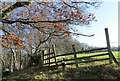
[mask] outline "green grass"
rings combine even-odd
[[[120,58],[120,51],[115,51],[113,52],[112,52],[116,58]]]
[[[78,59],[79,65],[78,63],[79,67],[88,66],[92,65],[93,64],[99,65],[107,63],[109,63],[109,60],[105,61],[107,60],[103,61],[98,61],[94,62],[90,63],[92,62],[88,63],[79,63],[82,61],[87,61],[95,59],[100,59],[109,58],[109,55],[104,55],[106,56],[99,56],[87,58],[79,60]],[[77,58],[90,56],[95,55],[109,53],[107,52],[97,52],[95,53],[89,53],[81,54],[77,54]],[[62,57],[63,58],[69,59],[74,58],[74,55],[71,55],[67,56],[63,56],[57,57],[57,61],[62,61]],[[120,57],[119,59],[120,55],[119,57],[120,52],[116,51],[114,51],[112,52],[116,59],[120,62]],[[74,60],[72,61],[67,61],[67,63],[69,63],[76,62]],[[75,63],[74,65],[68,65],[68,68],[70,66],[75,67]],[[49,61],[54,62],[55,62],[54,59],[54,58]],[[54,65],[56,64],[52,64],[50,65]],[[59,64],[60,64],[60,63],[59,62]]]
[[[76,68],[74,63],[74,65],[66,65],[65,71],[63,73],[62,68],[63,67],[59,67],[58,70],[49,70],[45,68],[41,69],[36,67],[31,67],[33,68],[30,67],[26,69],[25,69],[14,73],[10,76],[6,78],[17,79],[21,78],[24,79],[29,79],[27,78],[32,79],[67,79],[65,80],[72,79],[96,79],[94,80],[103,79],[115,79],[115,80],[119,78],[120,78],[120,67],[116,66],[118,65],[113,64],[109,64],[109,61],[97,61],[99,62],[83,63],[79,63],[79,68]],[[77,57],[82,57],[94,55],[98,54],[107,53],[105,52],[99,52],[97,53],[81,54],[77,54]],[[114,56],[119,60],[119,52],[113,52]],[[107,55],[105,56],[103,56],[92,58],[93,59],[107,58],[109,56]],[[74,58],[74,56],[64,56],[64,58],[71,59],[69,58]],[[62,60],[63,57],[59,57],[59,58],[56,59],[58,60]],[[54,59],[51,59],[51,61],[54,61]],[[68,62],[72,62],[74,61],[70,61]]]
[[[120,78],[120,67],[116,66],[118,65],[113,64],[109,64],[109,61],[97,61],[99,62],[85,63],[79,63],[79,67],[77,70],[74,63],[74,65],[66,65],[66,68],[63,74],[63,72],[56,73],[54,74],[52,73],[49,75],[53,76],[55,77],[48,77],[51,78],[57,78],[68,79],[66,80],[71,79],[77,79],[75,78],[84,79],[96,79],[94,80],[103,79],[116,79]],[[96,53],[81,54],[77,54],[77,57],[84,57],[100,54],[104,54],[108,52],[98,52]],[[59,61],[63,59],[61,58],[71,59],[69,58],[74,58],[74,56],[72,55],[70,56],[62,56],[58,58],[57,56],[57,60]],[[98,59],[105,58],[109,58],[109,56],[107,55],[105,56],[92,57],[92,59]],[[113,52],[113,53],[116,59],[117,58],[118,60],[119,56],[119,52]],[[72,62],[74,61],[67,61],[67,63]],[[59,69],[60,71],[62,67],[59,67]],[[54,59],[50,60],[53,61],[54,61]],[[53,72],[52,70],[51,72]],[[38,74],[37,76],[39,76]],[[39,78],[41,78],[40,76]]]

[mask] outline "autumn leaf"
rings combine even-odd
[[[28,41],[31,46],[32,43],[32,38],[30,37]]]
[[[18,37],[13,34],[8,34],[10,35],[6,35],[6,36],[2,38],[1,46],[6,48],[10,48],[12,46],[10,45],[15,46],[17,45],[18,47],[23,48],[22,43],[25,42],[25,41]],[[21,46],[19,46],[19,45],[20,45]]]

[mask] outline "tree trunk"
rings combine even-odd
[[[10,71],[13,72],[13,64],[14,66],[13,59],[13,53],[11,53],[11,58],[10,67]]]
[[[11,48],[12,53],[11,54],[11,62],[10,66],[11,68],[10,67],[11,70],[9,71],[13,72],[14,69],[19,70],[19,66],[17,58],[17,55],[14,49]]]
[[[19,64],[17,59],[17,55],[14,49],[12,49],[13,51],[14,59],[15,69],[18,70],[19,70]]]
[[[19,69],[23,68],[21,67],[22,65],[22,57],[21,52],[23,51],[20,51],[19,56]]]

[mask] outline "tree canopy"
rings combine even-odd
[[[90,37],[94,35],[86,35],[79,32],[78,31],[79,27],[86,26],[90,25],[92,22],[96,21],[94,14],[88,11],[89,7],[97,7],[102,3],[100,2],[84,2],[86,1],[74,2],[73,0],[65,1],[67,0],[58,1],[60,0],[53,1],[55,2],[35,1],[32,0],[28,2],[23,1],[23,2],[7,2],[1,1],[0,3],[0,7],[1,11],[0,13],[1,19],[0,28],[4,33],[4,35],[0,37],[1,42],[0,40],[1,46],[5,47],[1,50],[4,52],[3,58],[2,59],[4,67],[9,67],[10,71],[13,72],[15,68],[16,69],[18,70],[29,64],[29,61],[31,64],[30,58],[35,55],[40,55],[42,51],[40,50],[44,50],[48,49],[51,50],[53,44],[57,44],[58,45],[54,45],[61,53],[60,48],[64,49],[64,51],[68,53],[68,51],[65,51],[66,50],[70,49],[71,44],[76,44],[78,49],[79,49],[80,46],[77,41],[73,41],[72,39],[72,35],[80,35]],[[74,26],[72,25],[80,25],[78,26]]]
[[[35,1],[25,2],[0,2],[0,8],[2,8],[2,13],[1,11],[2,19],[2,24],[0,27],[0,29],[4,31],[5,35],[6,36],[2,37],[3,41],[2,41],[1,45],[5,47],[9,47],[13,46],[10,44],[13,44],[19,46],[20,48],[24,48],[25,47],[21,44],[24,42],[25,42],[23,39],[27,38],[28,40],[32,37],[24,37],[25,34],[29,34],[31,30],[34,30],[34,32],[39,32],[39,33],[44,35],[44,39],[40,41],[40,44],[45,42],[51,37],[60,36],[58,37],[63,37],[73,35],[81,35],[90,37],[94,35],[85,35],[77,32],[76,28],[70,25],[74,25],[85,26],[89,25],[93,22],[91,21],[96,21],[95,17],[93,13],[87,12],[87,9],[91,6],[95,7],[99,6],[100,2],[85,2],[83,1],[79,2],[75,2],[71,0],[70,0],[67,2],[63,0],[64,1],[48,2],[39,2]],[[19,35],[18,33],[19,31]],[[6,44],[7,43],[9,44]]]

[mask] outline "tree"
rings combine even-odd
[[[80,42],[75,39],[71,37],[68,37],[63,39],[57,38],[51,39],[51,44],[55,45],[54,44],[56,45],[56,50],[57,54],[62,54],[67,53],[65,54],[73,52],[72,49],[72,45],[75,45],[76,51],[80,51],[82,47]]]
[[[76,28],[70,25],[75,25],[86,26],[91,24],[93,22],[91,21],[96,21],[95,18],[94,14],[92,13],[87,12],[88,7],[92,6],[95,7],[99,6],[100,2],[87,2],[83,1],[79,2],[74,2],[71,0],[69,2],[65,2],[64,0],[61,2],[39,2],[35,1],[25,2],[0,2],[0,8],[2,5],[2,12],[0,15],[2,15],[2,24],[0,27],[1,31],[2,29],[5,35],[2,38],[2,40],[1,45],[6,48],[10,48],[12,53],[15,55],[16,55],[14,48],[17,49],[19,48],[25,50],[29,53],[29,55],[35,54],[40,51],[39,47],[40,49],[41,44],[47,43],[48,40],[52,38],[57,37],[63,38],[68,37],[72,35],[81,35],[90,37],[94,35],[85,35],[77,32]],[[34,35],[32,34],[30,33],[34,33]],[[37,37],[34,36],[37,35]],[[34,53],[33,51],[34,48]]]
[[[95,18],[94,14],[90,13],[86,13],[86,10],[88,6],[95,6],[95,8],[97,4],[97,6],[101,3],[97,2],[83,2],[85,1],[79,2],[71,2],[73,1],[68,2],[62,1],[64,2],[37,2],[33,1],[35,2],[14,2],[16,3],[10,2],[1,2],[3,5],[2,14],[2,20],[3,26],[2,24],[1,28],[4,32],[8,34],[11,31],[6,29],[9,28],[7,29],[12,28],[13,30],[16,26],[17,29],[25,29],[27,27],[31,28],[29,27],[35,28],[42,32],[51,36],[62,36],[64,34],[68,34],[66,35],[73,34],[83,35],[84,34],[75,33],[77,30],[76,31],[74,27],[69,26],[70,24],[75,25],[81,25],[81,26],[85,25],[89,25]],[[85,36],[87,36],[86,34]]]

